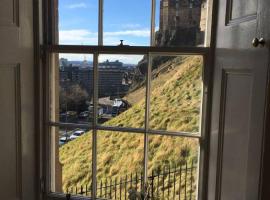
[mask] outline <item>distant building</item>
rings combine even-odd
[[[111,61],[107,60],[106,61],[99,64],[99,67],[106,68],[122,68],[123,67],[123,63],[121,62],[118,61],[120,60],[113,61],[115,62],[109,62]]]
[[[182,29],[194,28],[195,27],[199,29],[200,28],[201,10],[201,4],[202,6],[201,0],[161,0],[160,3],[160,31],[170,30],[174,30],[179,28]]]
[[[99,71],[99,92],[100,96],[99,97],[111,96],[118,97],[124,96],[127,92],[129,88],[129,86],[125,84],[123,84],[123,80],[125,75],[125,71],[127,71],[121,67],[122,68],[111,67],[113,68],[100,68]]]
[[[59,64],[60,68],[67,67],[68,65],[68,59],[62,58],[59,59]]]
[[[194,46],[202,43],[203,35],[204,35],[205,27],[200,27],[204,24],[200,21],[206,17],[201,15],[206,15],[204,4],[204,0],[160,0],[160,26],[159,32],[158,44],[163,45],[168,45],[168,43],[171,45],[189,45]]]
[[[130,68],[126,67],[123,67],[123,63],[122,63],[117,60],[113,62],[109,62],[108,60],[99,65],[99,72],[98,70],[99,75],[98,79],[99,97],[103,97],[110,96],[119,97],[124,96],[127,92],[130,86],[125,82],[126,77],[129,72]],[[60,84],[63,89],[68,87],[73,84],[78,84],[87,91],[92,98],[93,92],[93,68],[89,67],[85,68],[79,65],[69,65],[71,66],[61,67],[59,73],[60,77]]]

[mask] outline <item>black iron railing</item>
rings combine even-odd
[[[161,169],[153,170],[148,177],[148,185],[147,189],[148,199],[155,199],[190,200],[196,199],[196,186],[197,166],[192,163],[189,165],[186,163],[177,167],[178,166],[166,166]],[[107,178],[97,183],[97,192],[96,190],[97,197],[104,199],[114,199],[125,200],[132,199],[131,195],[143,195],[145,190],[143,183],[143,173],[132,173],[122,178],[118,179],[111,179]],[[65,193],[76,195],[91,196],[91,185],[84,185],[86,186],[72,187],[67,189]]]

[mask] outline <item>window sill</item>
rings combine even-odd
[[[58,193],[49,193],[51,194],[47,194],[45,199],[48,200],[67,200],[66,196],[64,195],[66,194]],[[90,197],[80,196],[82,197],[78,196],[71,196],[70,200],[92,200],[92,198]]]

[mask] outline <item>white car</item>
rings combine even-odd
[[[69,137],[65,136],[66,137],[61,137],[59,140],[59,146],[61,146],[68,142],[70,140]]]
[[[70,137],[70,140],[73,140],[84,134],[86,132],[83,130],[79,130],[75,131]]]

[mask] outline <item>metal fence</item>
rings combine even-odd
[[[189,165],[186,163],[180,166],[173,166],[175,167],[167,166],[161,169],[153,170],[148,176],[148,185],[147,189],[148,199],[163,200],[163,199],[170,200],[191,200],[196,199],[196,186],[197,166],[192,163]],[[106,179],[102,180],[97,183],[97,189],[96,193],[98,198],[105,199],[117,199],[121,200],[136,199],[141,199],[137,196],[143,197],[144,192],[143,179],[143,173],[132,173],[122,178],[118,179]],[[70,194],[87,196],[91,196],[91,185],[84,185],[86,186],[81,186],[67,189],[66,192]]]

